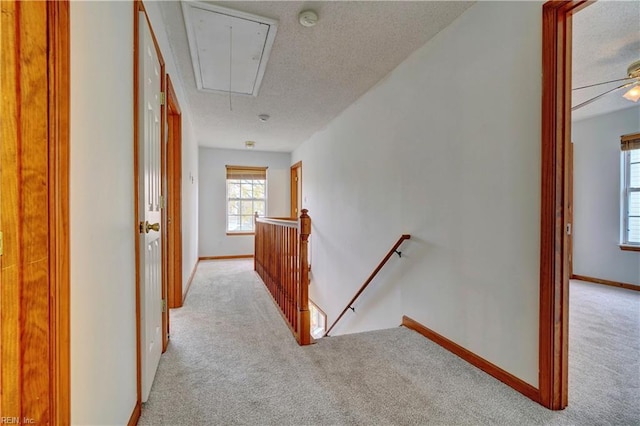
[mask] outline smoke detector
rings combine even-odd
[[[316,12],[312,10],[306,10],[299,13],[299,21],[302,26],[307,27],[311,27],[315,26],[318,21],[318,16]]]

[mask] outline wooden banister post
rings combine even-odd
[[[259,216],[258,212],[256,210],[254,217],[254,271],[257,271],[257,265],[258,249],[259,239],[258,224],[257,220]]]
[[[310,315],[308,305],[309,271],[308,254],[308,239],[311,232],[311,220],[307,213],[308,209],[302,209],[302,213],[299,219],[299,237],[300,239],[299,254],[300,275],[298,293],[298,323],[299,345],[307,345],[311,343],[310,332]]]

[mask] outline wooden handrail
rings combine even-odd
[[[350,308],[353,309],[352,305],[367,287],[386,263],[392,256],[394,254],[398,254],[400,257],[400,252],[396,251],[405,240],[412,238],[409,234],[403,234],[383,259],[365,282],[360,288],[341,313],[325,333],[324,337],[328,336],[330,332],[343,316]]]
[[[263,217],[255,216],[256,222],[289,227],[298,227],[299,223],[298,218],[281,218],[267,217]]]
[[[304,208],[299,220],[272,218],[259,218],[256,213],[255,224],[255,244],[254,267],[278,307],[283,317],[300,345],[306,345],[311,344],[309,303],[308,298],[309,276],[308,251],[308,241],[311,230],[311,220]]]

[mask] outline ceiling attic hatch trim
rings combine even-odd
[[[276,34],[278,22],[275,20],[211,4],[190,1],[182,3],[183,14],[194,72],[195,79],[198,90],[211,93],[257,96]]]

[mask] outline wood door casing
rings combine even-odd
[[[0,146],[0,226],[4,239],[4,252],[0,259],[0,389],[0,413],[2,417],[26,418],[38,424],[70,425],[69,268],[69,7],[68,1],[46,2],[3,1],[1,5],[0,38],[2,102],[0,108],[2,142]]]
[[[180,308],[183,304],[182,261],[182,215],[181,211],[182,173],[181,155],[182,147],[182,133],[181,110],[170,78],[167,74],[166,82],[167,104],[167,164],[167,218],[168,280],[167,284],[168,292],[168,308]]]
[[[542,7],[542,85],[541,160],[540,282],[539,315],[539,402],[549,409],[558,410],[565,408],[568,403],[568,362],[569,246],[571,241],[566,231],[569,218],[569,180],[567,164],[571,140],[571,83],[572,15],[592,3],[586,0],[554,1],[549,0]]]
[[[570,278],[573,274],[573,265],[574,221],[574,148],[574,144],[572,141],[568,146],[566,168],[567,166],[568,188],[567,213],[568,216],[567,220],[569,228],[568,229],[568,243],[567,247],[568,251],[567,255],[568,259],[568,275]]]
[[[302,208],[302,163],[301,161],[291,166],[290,203],[290,218],[297,218],[300,216]]]

